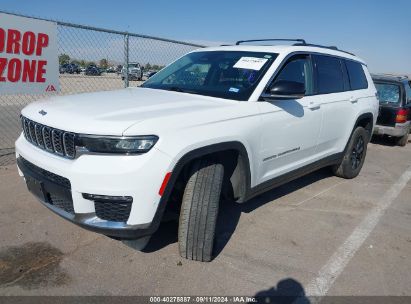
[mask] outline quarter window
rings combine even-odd
[[[351,90],[365,89],[368,88],[368,84],[362,65],[360,63],[348,60],[345,60],[346,65],[348,72],[351,88]]]
[[[411,104],[411,81],[410,81],[404,86],[406,87],[407,103],[407,104]]]
[[[324,94],[331,93],[340,92],[344,91],[344,79],[340,59],[331,56],[315,55],[315,61],[317,74],[317,78],[318,94]]]

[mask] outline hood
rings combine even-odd
[[[143,88],[129,88],[120,90],[52,97],[46,100],[30,104],[22,110],[22,115],[32,120],[42,124],[67,131],[86,134],[107,135],[122,135],[128,128],[145,120],[163,117],[169,115],[184,114],[228,106],[232,104],[232,101],[198,95]]]

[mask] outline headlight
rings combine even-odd
[[[147,136],[118,137],[112,136],[97,136],[81,135],[79,138],[78,146],[82,147],[86,149],[90,152],[103,153],[113,153],[132,154],[136,154],[148,152],[155,144],[158,140],[158,137],[153,135]]]

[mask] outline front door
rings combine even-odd
[[[313,74],[313,68],[310,55],[299,55],[292,56],[288,59],[270,85],[271,87],[277,80],[284,80],[302,83],[305,85],[305,97],[298,99],[279,100],[269,101],[259,101],[259,107],[261,114],[262,124],[260,137],[261,143],[260,153],[259,182],[261,183],[281,175],[299,168],[316,160],[316,150],[322,119],[322,112],[316,96],[312,96],[314,87]]]

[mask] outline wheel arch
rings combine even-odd
[[[352,130],[352,133],[358,126],[362,126],[371,136],[374,125],[374,116],[371,112],[367,112],[362,114],[358,117]]]
[[[173,168],[171,176],[163,196],[167,196],[170,196],[172,191],[175,187],[182,175],[186,174],[192,162],[197,159],[203,157],[213,157],[217,161],[223,163],[225,170],[226,183],[230,182],[235,199],[240,202],[244,201],[251,186],[251,169],[250,165],[249,154],[244,144],[238,141],[230,141],[228,142],[223,142],[200,147],[185,153],[182,157],[180,157]],[[165,200],[169,199],[166,197]]]

